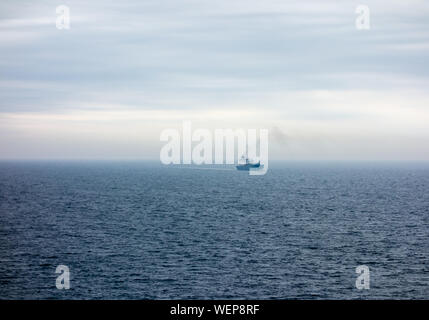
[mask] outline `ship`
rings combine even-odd
[[[248,171],[252,168],[260,168],[261,166],[260,161],[259,161],[255,163],[250,161],[248,157],[244,157],[240,158],[244,160],[244,163],[239,163],[236,167],[237,170]]]

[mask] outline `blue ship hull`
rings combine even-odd
[[[249,168],[258,168],[260,167],[260,163],[259,162],[255,164],[248,164],[250,163],[239,165],[237,165],[236,168],[237,170],[248,171],[251,169]]]

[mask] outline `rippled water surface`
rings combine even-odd
[[[49,299],[117,299],[222,298],[287,299],[429,298],[429,167],[425,165],[385,164],[312,164],[282,163],[272,164],[266,176],[249,176],[245,171],[167,167],[145,162],[0,162],[0,298]],[[71,273],[71,290],[57,290],[55,269],[59,264],[68,265]],[[370,269],[370,290],[357,290],[355,267],[366,264]]]

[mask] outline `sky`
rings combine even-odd
[[[183,121],[191,121],[193,128],[221,128],[268,129],[270,133],[269,147],[271,160],[408,160],[429,161],[429,2],[414,0],[366,1],[208,0],[78,1],[4,1],[0,1],[0,159],[158,159],[161,147],[160,134],[166,128],[181,128]],[[355,25],[357,5],[366,4],[370,10],[370,30],[358,30]],[[56,29],[56,8],[61,4],[70,8],[70,29]]]

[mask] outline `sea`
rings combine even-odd
[[[0,299],[429,299],[429,165],[421,163],[369,162],[272,162],[266,175],[252,176],[231,166],[168,166],[148,161],[0,161]],[[67,266],[69,273],[69,289],[58,287],[58,266]],[[366,288],[359,287],[362,266],[367,267]]]

